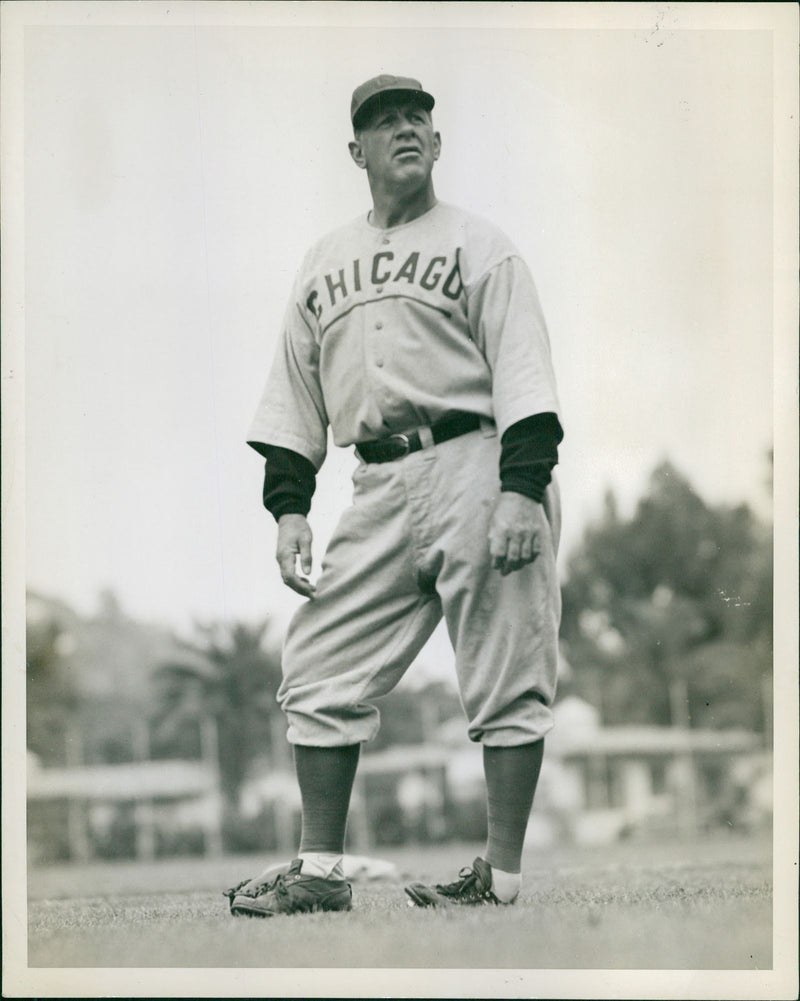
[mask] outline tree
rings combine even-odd
[[[74,628],[72,613],[64,606],[45,602],[37,596],[28,595],[26,630],[26,691],[27,747],[38,755],[44,765],[64,765],[70,757],[70,736],[76,725],[80,700],[80,693],[75,673],[70,668],[68,656],[72,649]]]
[[[236,623],[229,627],[215,624],[199,628],[201,640],[188,646],[160,665],[154,675],[153,737],[163,747],[178,746],[198,752],[198,725],[204,720],[214,720],[216,733],[216,751],[223,797],[229,813],[236,815],[242,785],[256,759],[272,756],[272,767],[288,767],[288,748],[285,741],[283,717],[275,701],[281,675],[279,642],[267,637],[267,622],[256,626]]]
[[[771,533],[758,523],[747,506],[709,508],[670,462],[655,468],[646,491],[630,520],[620,518],[613,494],[606,497],[602,518],[586,530],[582,545],[569,564],[564,591],[563,634],[577,689],[600,708],[606,722],[666,722],[675,725],[764,725],[764,714],[751,711],[760,701],[771,666]]]

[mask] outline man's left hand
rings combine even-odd
[[[505,576],[533,562],[539,554],[538,529],[540,522],[536,510],[540,505],[535,501],[523,495],[512,492],[502,492],[493,513],[489,530],[489,546],[494,568],[498,569]]]

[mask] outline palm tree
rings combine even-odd
[[[193,730],[197,741],[197,727],[213,720],[221,790],[227,815],[237,815],[241,787],[255,758],[270,756],[273,768],[287,768],[289,761],[283,718],[275,699],[281,676],[279,641],[268,635],[267,622],[254,626],[238,622],[231,625],[214,624],[198,627],[200,641],[185,645],[157,668],[154,674],[155,698],[153,735],[157,742],[172,746],[192,739],[186,735]]]

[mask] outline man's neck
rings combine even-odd
[[[369,217],[370,223],[377,228],[389,228],[410,222],[429,211],[437,203],[432,184],[424,188],[413,193],[409,196],[404,196],[396,192],[384,193],[373,191],[373,208]]]

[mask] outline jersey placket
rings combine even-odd
[[[378,398],[376,402],[378,411],[385,413],[387,404],[391,407],[392,400],[388,397],[386,387],[380,375],[386,363],[387,335],[385,331],[388,321],[388,310],[392,306],[379,300],[365,305],[365,356],[370,374],[370,382]],[[378,238],[377,244],[380,249],[387,249],[391,244],[391,238],[384,234]],[[387,282],[382,282],[374,287],[374,291],[377,296],[383,296]]]

